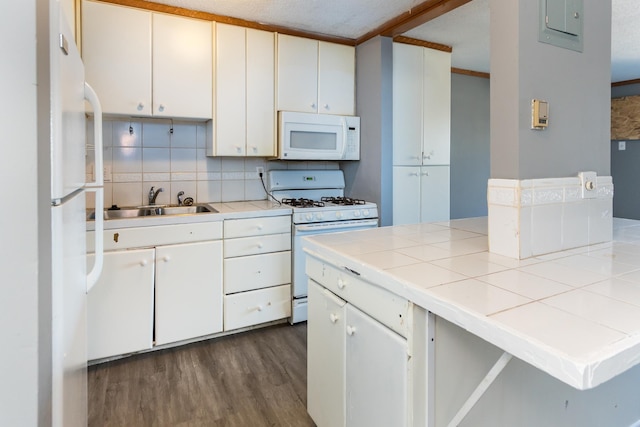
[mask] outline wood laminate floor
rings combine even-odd
[[[306,411],[306,323],[294,325],[279,325],[175,348],[148,353],[90,367],[88,376],[89,392],[89,427],[122,426],[130,427],[147,426],[214,426],[237,427],[286,426],[296,427],[315,426]]]

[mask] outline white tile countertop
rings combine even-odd
[[[340,268],[345,267],[359,273],[361,278],[397,294],[474,334],[535,367],[580,390],[590,389],[622,373],[640,362],[640,221],[614,219],[614,241],[521,260],[488,253],[486,217],[445,222],[387,227],[352,232],[320,235],[306,238],[305,251]]]
[[[175,224],[183,224],[216,221],[221,221],[225,219],[235,219],[270,216],[289,215],[293,212],[290,207],[282,205],[278,203],[266,200],[257,200],[253,201],[232,202],[220,203],[204,203],[216,209],[217,213],[210,213],[198,214],[146,216],[133,218],[113,219],[104,221],[104,230],[120,228],[142,227]],[[95,227],[93,220],[87,220],[87,231],[93,231]]]

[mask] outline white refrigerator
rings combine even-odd
[[[72,31],[58,2],[50,0],[50,27],[49,48],[51,87],[50,122],[52,241],[52,426],[87,426],[87,335],[86,320],[87,292],[100,275],[102,264],[102,240],[97,238],[96,261],[91,272],[87,273],[86,260],[86,191],[96,191],[96,209],[101,212],[103,203],[102,176],[98,172],[96,182],[86,182],[85,157],[87,153],[96,155],[95,164],[96,170],[102,171],[101,110],[95,92],[84,82],[84,66],[75,44]],[[94,114],[95,136],[95,150],[87,150],[85,136],[85,99],[89,101]],[[102,218],[99,214],[96,223],[96,236],[102,237]]]

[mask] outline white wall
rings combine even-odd
[[[0,340],[2,347],[0,354],[0,426],[38,426],[39,410],[38,404],[39,394],[46,400],[46,382],[39,391],[39,382],[38,289],[38,173],[37,160],[38,152],[36,78],[36,0],[25,0],[17,2],[0,2],[0,38],[5,41],[3,49],[3,59],[0,63],[0,92],[2,96],[0,103],[0,126],[3,130],[0,147],[0,180],[5,183],[5,207],[14,206],[20,209],[0,209],[0,233],[2,240],[0,247],[0,270],[2,274],[0,289]]]
[[[582,171],[595,171],[600,175],[610,175],[610,94],[611,2],[596,0],[584,0],[584,48],[582,53],[538,42],[538,1],[524,0],[511,1],[491,0],[491,178],[520,179],[573,176]],[[531,130],[531,99],[541,99],[549,102],[549,127],[544,131]]]

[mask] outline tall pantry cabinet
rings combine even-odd
[[[393,224],[402,224],[448,220],[450,215],[450,165],[451,53],[402,43],[393,43]]]

